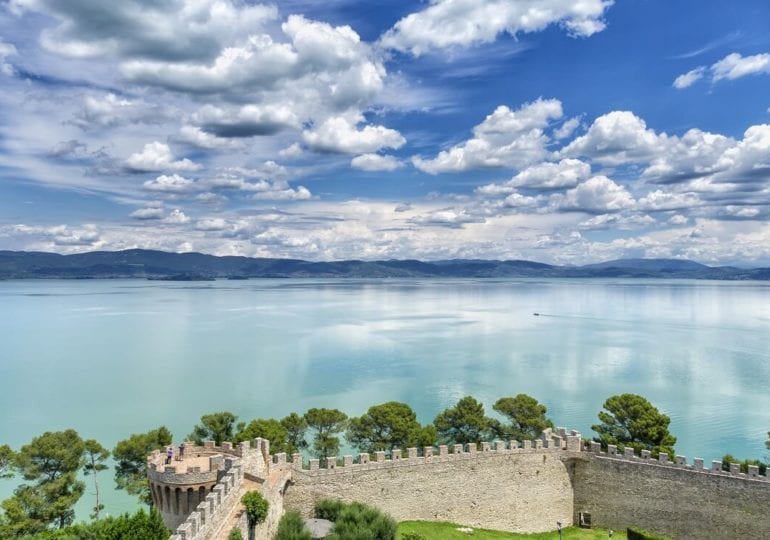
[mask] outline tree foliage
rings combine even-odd
[[[448,444],[456,443],[465,444],[482,440],[490,426],[490,420],[485,416],[483,405],[471,396],[466,396],[459,400],[455,406],[446,409],[435,418],[434,423],[439,439]]]
[[[15,463],[17,468],[25,480],[32,480],[41,483],[54,481],[69,473],[75,472],[80,468],[85,448],[84,443],[75,430],[69,429],[61,432],[46,432],[42,435],[33,439],[30,443],[22,447],[16,456]]]
[[[232,413],[225,411],[201,416],[200,423],[194,426],[192,433],[188,435],[188,439],[193,441],[200,446],[207,440],[214,440],[218,446],[224,441],[231,441],[234,439],[237,417]]]
[[[280,452],[292,453],[292,449],[289,444],[287,438],[287,431],[279,421],[274,419],[256,419],[241,427],[239,431],[234,437],[233,442],[237,443],[259,437],[270,441],[270,445],[271,453],[282,453]]]
[[[545,429],[554,427],[553,422],[546,417],[547,408],[531,396],[524,394],[519,394],[514,397],[504,397],[497,400],[492,408],[510,421],[510,425],[501,425],[494,430],[497,437],[501,439],[533,440],[539,437]]]
[[[370,407],[364,415],[350,420],[346,435],[348,441],[362,452],[373,452],[383,450],[389,451],[395,448],[402,448],[432,445],[435,440],[435,428],[431,426],[424,427],[419,424],[415,412],[405,403],[392,401]]]
[[[258,491],[250,491],[242,496],[241,501],[245,506],[248,523],[251,528],[265,521],[268,515],[269,503]]]
[[[74,506],[83,494],[85,484],[78,480],[76,475],[83,463],[84,443],[75,430],[69,429],[61,432],[45,432],[20,449],[13,457],[13,466],[29,484],[22,484],[14,491],[14,495],[1,503],[5,515],[4,522],[0,528],[0,537],[16,537],[38,533],[51,526],[63,528],[72,523],[74,519]]]
[[[7,445],[0,445],[0,478],[9,478],[13,476],[12,466],[15,454],[11,448]]]
[[[93,508],[92,519],[99,519],[99,513],[104,507],[100,499],[100,494],[98,480],[98,473],[109,468],[104,462],[109,458],[110,452],[94,439],[89,439],[84,442],[84,461],[83,472],[85,476],[93,475],[95,494],[95,504]]]
[[[141,509],[132,515],[126,514],[121,516],[104,518],[87,524],[78,524],[58,530],[49,530],[32,537],[28,540],[166,540],[171,533],[165,526],[159,513],[154,508],[148,513]]]
[[[313,448],[314,452],[317,456],[325,459],[331,456],[336,456],[339,450],[339,439],[337,435],[346,428],[347,415],[338,409],[318,408],[311,408],[305,413],[304,418],[309,428],[315,432],[313,443]]]
[[[730,472],[730,464],[735,463],[740,465],[740,471],[745,474],[748,474],[748,468],[750,465],[754,465],[758,467],[759,474],[764,475],[766,474],[767,466],[766,464],[757,459],[743,459],[743,460],[736,458],[730,454],[725,454],[722,458],[722,470]]]
[[[278,525],[276,533],[272,540],[312,540],[311,533],[306,529],[303,518],[299,512],[293,511],[287,511],[281,518]]]
[[[20,485],[14,492],[13,496],[3,500],[0,506],[3,512],[0,516],[0,538],[20,538],[35,534],[45,530],[49,524],[45,516],[46,508],[45,501],[41,493],[30,485]]]
[[[305,436],[308,426],[304,417],[299,415],[296,413],[291,413],[281,420],[281,424],[287,432],[287,442],[293,453],[306,449],[308,446]]]
[[[604,403],[604,410],[599,412],[598,416],[601,423],[591,427],[599,435],[597,439],[605,447],[610,444],[622,447],[631,446],[637,453],[643,449],[650,450],[655,457],[662,452],[673,457],[676,439],[668,430],[670,419],[667,415],[663,414],[644,397],[634,394],[623,394],[610,397]]]
[[[146,460],[148,455],[154,450],[163,448],[171,444],[172,434],[164,425],[158,428],[142,434],[133,434],[127,439],[118,442],[112,452],[114,458],[116,462],[115,471],[115,479],[118,489],[125,489],[129,494],[138,496],[145,504],[152,505],[152,500],[147,479],[147,469]]]

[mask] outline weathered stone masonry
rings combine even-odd
[[[660,460],[638,457],[629,452],[622,456],[611,447],[607,454],[593,454],[590,459],[577,459],[574,476],[575,521],[579,520],[579,512],[590,513],[593,525],[619,529],[633,524],[678,538],[736,538],[751,539],[770,538],[770,521],[766,515],[770,505],[770,479],[759,475],[757,467],[749,467],[749,474],[741,474],[737,464],[731,464],[731,472],[722,471],[722,462],[714,461],[709,468],[705,468],[702,460],[696,459],[690,466],[684,457],[679,455],[673,464],[663,455]]]
[[[367,454],[360,454],[358,464],[353,464],[351,455],[344,458],[342,467],[319,469],[316,460],[311,460],[309,470],[295,469],[284,499],[285,507],[298,510],[309,516],[316,501],[330,497],[347,501],[358,501],[382,508],[397,520],[413,519],[451,521],[474,527],[533,532],[555,529],[557,520],[567,524],[572,521],[573,499],[570,475],[562,460],[562,454],[567,451],[562,445],[562,437],[556,437],[557,442],[551,440],[531,442],[527,440],[520,448],[516,440],[506,444],[501,441],[494,445],[482,443],[480,451],[473,445],[454,445],[452,454],[446,446],[424,448],[419,456],[417,448],[410,448],[404,457],[399,450],[393,452],[392,459],[385,459],[384,451],[377,453],[374,462],[369,462]],[[577,434],[569,442],[573,452],[578,453],[580,441]]]
[[[240,491],[245,478],[258,483],[266,481],[270,468],[268,463],[272,458],[269,453],[269,440],[255,439],[252,443],[244,442],[235,447],[227,441],[216,447],[213,441],[208,441],[201,447],[186,443],[183,459],[174,461],[169,465],[164,465],[165,453],[157,451],[148,457],[148,477],[154,504],[159,510],[166,526],[175,531],[174,540],[200,540],[215,538],[234,507],[240,503]],[[180,455],[177,447],[175,455]],[[276,507],[281,508],[279,500]]]
[[[283,507],[310,515],[315,501],[325,498],[364,502],[380,508],[398,520],[413,519],[450,521],[469,526],[524,532],[554,530],[557,521],[568,526],[590,516],[591,525],[619,529],[634,525],[681,538],[770,538],[770,523],[765,514],[770,505],[770,481],[753,466],[743,475],[734,464],[730,473],[721,472],[722,462],[713,462],[708,469],[697,458],[691,466],[680,455],[672,464],[665,456],[653,461],[647,451],[637,458],[628,448],[622,456],[613,445],[603,454],[595,442],[585,449],[579,433],[559,429],[556,433],[548,432],[538,441],[484,443],[476,445],[401,450],[394,450],[387,460],[384,452],[331,459],[325,468],[316,460],[305,461],[296,453],[289,462],[285,454],[270,455],[268,442],[260,439],[230,449],[239,461],[231,461],[232,479],[214,491],[205,509],[198,508],[177,529],[173,540],[200,540],[225,537],[220,525],[238,502],[227,498],[230,493],[238,493],[239,477],[259,480],[273,510],[266,524],[257,529],[257,538],[270,538]],[[245,527],[242,515],[238,526]]]

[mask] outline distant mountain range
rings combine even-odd
[[[712,267],[686,260],[664,259],[624,259],[580,266],[558,266],[523,260],[472,260],[458,259],[439,261],[397,260],[367,261],[351,260],[328,262],[315,262],[293,259],[256,258],[232,256],[215,256],[198,253],[173,253],[149,250],[134,249],[114,252],[101,251],[69,255],[40,252],[0,251],[0,279],[57,278],[82,279],[127,278],[141,278],[188,281],[222,278],[237,279],[260,278],[402,278],[445,277],[488,278],[521,277],[582,278],[589,277],[666,278],[736,280],[770,280],[770,268]]]

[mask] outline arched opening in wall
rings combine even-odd
[[[205,486],[201,486],[198,491],[198,503],[204,502],[207,494],[206,492],[206,488]]]
[[[173,511],[174,515],[179,515],[180,511],[181,501],[181,489],[177,487],[174,491],[174,498]]]
[[[162,510],[162,491],[160,486],[151,483],[150,486],[151,491],[153,500],[153,503],[158,510]]]
[[[191,487],[186,490],[185,505],[185,514],[189,514],[193,510],[197,504],[197,499],[194,488]]]
[[[165,496],[164,497],[165,504],[163,504],[163,509],[168,513],[172,512],[171,511],[171,494],[170,489],[167,485],[164,489]]]

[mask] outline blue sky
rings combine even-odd
[[[581,263],[623,257],[679,257],[715,264],[770,264],[770,6],[766,1],[560,0],[433,0],[429,2],[290,1],[266,4],[236,0],[126,0],[116,4],[92,0],[11,0],[0,5],[0,248],[71,252],[141,248],[324,260],[350,258],[520,258],[559,263]]]

